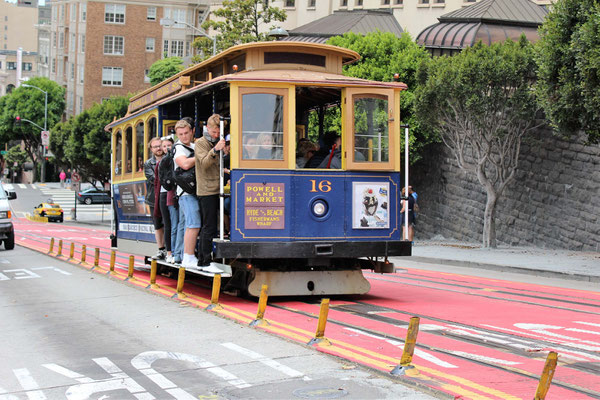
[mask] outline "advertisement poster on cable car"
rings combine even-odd
[[[353,182],[352,203],[353,229],[389,229],[389,183],[385,182]]]

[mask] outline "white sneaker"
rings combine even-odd
[[[197,262],[198,264],[198,259],[194,256],[188,256],[184,255],[184,258],[182,263],[180,265],[186,269],[198,269]]]
[[[172,255],[168,255],[166,258],[166,262],[170,264],[174,264],[174,257]]]
[[[201,267],[201,271],[209,273],[218,274],[222,274],[224,271],[217,267],[211,264],[211,265],[205,267]]]

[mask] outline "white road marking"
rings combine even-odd
[[[19,369],[14,369],[13,372],[23,389],[26,390],[27,397],[31,400],[45,400],[47,399],[43,392],[39,390],[39,386],[35,380],[31,375],[28,369],[24,368]]]
[[[5,190],[14,190],[14,186],[11,184],[4,184],[3,186]]]
[[[64,275],[73,275],[70,273],[55,267],[49,266],[47,267],[33,267],[30,269],[35,270],[46,270],[46,269],[55,271]]]
[[[250,358],[258,361],[282,373],[291,377],[301,377],[305,375],[303,373],[291,368],[284,365],[272,359],[250,350],[233,343],[227,342],[229,343],[222,343],[221,345],[231,350],[235,351],[244,355]]]
[[[18,184],[19,188],[24,189],[25,189],[28,187],[24,184]]]
[[[177,399],[186,400],[195,398],[177,386],[171,381],[163,375],[151,368],[152,363],[160,359],[167,359],[185,361],[195,364],[198,368],[203,369],[226,381],[230,384],[238,388],[244,388],[252,386],[234,375],[197,356],[188,354],[162,351],[148,351],[138,355],[131,360],[132,365],[163,389]]]
[[[5,275],[1,273],[0,274],[0,281],[10,280],[10,278]]]
[[[572,343],[573,341],[583,343],[594,345],[595,346],[579,345],[573,343],[573,346],[586,350],[595,351],[595,352],[600,351],[600,343],[582,339],[572,337],[552,332],[549,330],[555,330],[564,329],[564,327],[544,324],[519,323],[515,323],[514,326],[526,330],[532,331],[537,333],[555,338],[562,339],[568,341],[568,343]]]
[[[9,394],[6,394],[9,392],[1,387],[0,388],[0,400],[19,400],[19,398],[13,395]]]
[[[595,323],[580,321],[574,321],[574,323],[586,325],[598,327],[600,327],[600,323]]]
[[[419,357],[441,367],[448,368],[459,368],[455,365],[442,360],[435,356],[424,351],[419,349],[414,349],[414,355]],[[373,335],[360,330],[352,328],[343,328],[345,329],[365,336],[370,337],[377,339],[382,340],[394,346],[399,347],[403,346],[405,342],[391,339],[384,338],[379,336]]]
[[[15,274],[14,280],[15,279],[24,279],[41,278],[41,276],[33,272],[26,269],[12,269],[10,270],[4,270],[5,273],[10,272],[14,272]]]
[[[522,364],[521,362],[509,361],[480,355],[476,354],[468,353],[460,351],[450,351],[452,354],[477,361],[481,361],[489,363],[507,365],[515,365]]]
[[[56,364],[44,364],[43,366],[66,377],[74,379],[81,383],[67,388],[65,395],[68,400],[85,400],[90,398],[92,394],[107,392],[115,390],[126,390],[140,400],[152,400],[156,398],[148,393],[145,389],[106,358],[93,359],[97,364],[110,374],[111,378],[99,380],[95,380]],[[115,371],[114,373],[108,371]]]
[[[587,333],[596,335],[600,335],[600,332],[587,330],[576,328],[567,328],[564,330],[570,331],[583,333]]]
[[[10,264],[10,261],[6,259],[0,259],[0,263],[5,264]]]

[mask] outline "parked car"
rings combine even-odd
[[[46,202],[38,205],[34,210],[34,216],[47,217],[49,221],[53,221],[64,222],[64,215],[63,210],[60,205],[52,202]]]
[[[90,188],[83,191],[77,193],[77,198],[80,203],[84,204],[89,205],[93,203],[103,203],[107,204],[111,203],[111,198],[110,193],[105,191],[94,188]]]
[[[4,244],[5,250],[13,250],[15,245],[14,238],[14,229],[11,217],[11,211],[9,201],[17,198],[15,191],[5,191],[1,183],[0,184],[0,239]]]

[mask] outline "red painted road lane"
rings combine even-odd
[[[414,362],[418,372],[405,377],[463,398],[503,399],[508,398],[532,398],[548,351],[553,349],[559,352],[559,366],[547,399],[581,399],[592,398],[571,388],[578,386],[600,393],[597,368],[587,371],[581,367],[598,364],[600,357],[599,347],[600,325],[595,304],[600,297],[599,293],[579,291],[411,269],[405,272],[391,275],[366,274],[372,285],[371,294],[332,301],[326,333],[333,346],[319,346],[318,349],[383,371],[389,371],[397,364],[401,356],[407,323],[411,315],[421,315],[421,325]],[[314,336],[320,304],[278,299],[270,301],[265,317],[272,324],[261,328],[304,344]],[[108,248],[108,232],[75,227],[66,228],[28,222],[19,225],[17,229],[26,228],[31,231],[24,242],[43,251],[48,248],[49,238],[44,229],[56,238],[78,237],[90,248],[94,246]],[[257,302],[222,295],[220,301],[224,308],[219,314],[243,323],[249,323],[256,315]],[[182,301],[204,308],[210,301],[210,290],[187,283],[184,290],[190,296]],[[158,276],[159,288],[154,291],[167,296],[175,294],[176,280]],[[149,281],[147,272],[136,271],[137,285],[144,287]],[[595,314],[559,309],[551,307],[561,306],[583,311],[594,310]],[[88,250],[88,263],[93,259],[93,251]],[[108,264],[104,250],[101,265]],[[569,303],[574,301],[588,304],[584,305]],[[125,279],[123,272],[116,278]],[[456,285],[449,289],[448,282]]]

